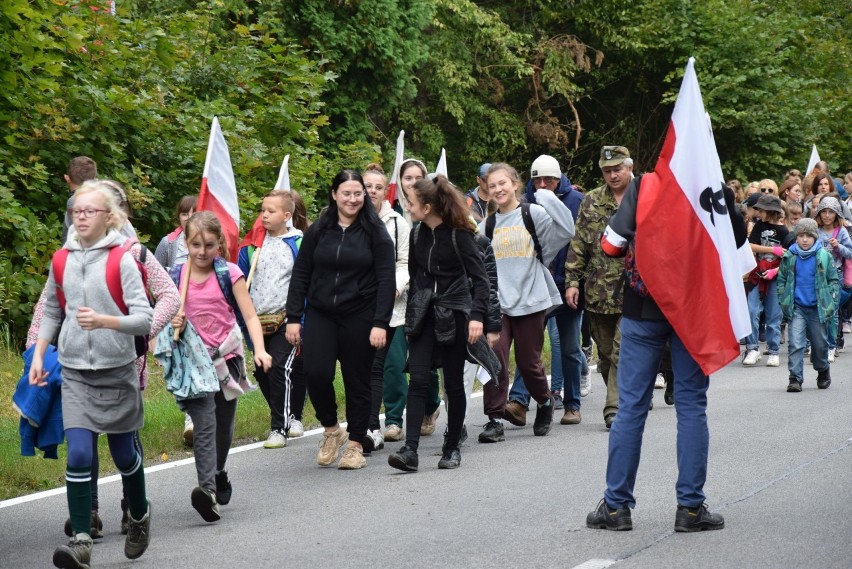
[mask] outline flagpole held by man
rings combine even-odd
[[[632,530],[631,509],[635,507],[634,489],[639,463],[643,432],[660,360],[666,343],[670,343],[676,395],[678,480],[674,531],[689,532],[724,529],[724,517],[707,509],[705,491],[710,437],[706,414],[709,375],[739,356],[738,338],[748,334],[748,312],[741,278],[755,263],[747,251],[745,223],[735,207],[734,193],[725,183],[694,69],[694,60],[690,58],[656,170],[633,180],[601,240],[601,246],[609,256],[625,256],[624,303],[621,325],[621,360],[632,364],[618,367],[619,410],[610,432],[605,493],[597,508],[587,516],[587,526],[595,529]]]

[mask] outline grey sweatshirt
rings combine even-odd
[[[111,229],[100,241],[88,249],[84,249],[73,231],[65,245],[70,251],[64,273],[64,292],[66,299],[66,316],[63,322],[56,292],[56,286],[52,267],[45,288],[45,309],[38,338],[52,341],[59,331],[58,347],[60,364],[71,369],[92,370],[113,368],[125,365],[136,359],[134,336],[149,334],[153,312],[145,292],[140,272],[132,255],[124,254],[120,265],[123,296],[130,314],[122,314],[109,292],[106,282],[106,263],[110,248],[124,243],[127,237]],[[107,329],[83,330],[77,322],[76,313],[81,306],[91,308],[97,313],[116,316],[120,322],[118,331]]]
[[[496,260],[499,286],[498,291],[502,313],[511,316],[521,316],[550,309],[563,303],[562,298],[550,272],[547,267],[556,255],[574,237],[574,221],[570,210],[550,191],[543,189],[535,192],[536,204],[530,204],[530,211],[542,249],[543,264],[537,260],[531,238],[524,225],[520,206],[507,214],[495,213],[496,220],[492,243]],[[485,220],[480,225],[480,231],[485,233]]]

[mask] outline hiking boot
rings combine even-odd
[[[92,509],[92,513],[90,526],[90,537],[93,539],[102,538],[103,523],[98,513],[98,509]],[[72,537],[73,531],[70,518],[65,520],[64,529],[65,536]]]
[[[219,509],[214,492],[205,489],[199,486],[193,489],[191,496],[191,502],[193,507],[201,516],[207,522],[215,522],[221,519]]]
[[[553,399],[554,410],[564,410],[564,402],[561,394],[557,391],[552,391],[551,396]]]
[[[386,429],[384,435],[384,440],[388,442],[392,442],[401,441],[404,437],[404,433],[400,425],[393,424],[389,424],[391,425],[386,425]]]
[[[796,378],[792,377],[789,379],[789,383],[787,387],[787,392],[802,392],[802,382]]]
[[[323,431],[323,438],[317,456],[317,463],[321,466],[329,466],[337,460],[340,448],[348,442],[348,433],[339,426],[336,430],[331,432]]]
[[[151,504],[148,501],[148,508],[146,513],[140,521],[134,520],[130,515],[129,530],[125,542],[125,556],[129,559],[137,559],[145,552],[149,545],[150,541],[150,522],[152,510]]]
[[[606,429],[611,429],[613,423],[616,417],[616,413],[610,413],[604,417]]]
[[[826,369],[818,372],[817,381],[817,385],[818,389],[826,389],[830,386],[831,382],[830,372],[830,368],[826,368]],[[97,512],[93,512],[93,524],[94,522],[94,516]]]
[[[405,471],[412,472],[416,472],[418,469],[419,459],[416,451],[405,445],[395,453],[390,454],[388,458],[388,464],[394,468]]]
[[[461,459],[460,450],[457,448],[453,448],[444,451],[442,456],[438,463],[438,469],[454,469],[459,467]]]
[[[633,529],[631,513],[630,509],[626,507],[611,509],[602,498],[595,510],[587,515],[586,523],[588,528],[595,529],[607,529],[615,531],[627,531]]]
[[[287,447],[287,436],[284,430],[273,429],[270,433],[266,441],[264,442],[263,447],[267,449],[275,449]]]
[[[192,419],[188,413],[185,416],[185,421],[183,433],[183,439],[186,446],[192,447],[194,442],[194,425]]]
[[[437,419],[440,414],[440,407],[433,412],[431,415],[425,415],[422,421],[421,428],[420,432],[421,436],[430,436],[435,433]]]
[[[748,350],[745,355],[742,362],[743,366],[752,366],[757,364],[762,358],[761,353],[757,350]]]
[[[515,400],[510,400],[504,409],[503,418],[513,425],[522,427],[526,425],[526,421],[527,407],[520,402]]]
[[[56,548],[53,555],[53,563],[57,568],[64,569],[89,569],[93,544],[92,538],[88,534],[80,533],[71,538],[69,542]]]
[[[505,441],[504,429],[502,423],[498,420],[494,419],[490,419],[488,423],[484,426],[484,430],[479,434],[478,439],[480,443],[493,443]]]
[[[346,448],[338,464],[338,470],[354,470],[363,468],[367,463],[362,450],[355,443],[350,442]]]
[[[689,508],[678,504],[677,508],[674,528],[676,532],[696,532],[708,530],[718,530],[724,528],[724,518],[721,514],[709,512],[705,503],[696,508]]]
[[[591,376],[591,369],[589,372],[581,377],[580,389],[580,393],[581,397],[585,397],[589,395],[592,391]]]
[[[121,519],[121,534],[126,536],[129,531],[129,522],[130,518],[129,513],[129,506],[128,502],[126,498],[122,498],[121,501],[122,518]]]
[[[223,470],[224,471],[217,472],[215,476],[216,490],[216,500],[218,504],[226,505],[230,502],[232,494],[232,487],[227,472]]]
[[[287,432],[288,438],[296,438],[304,436],[304,425],[300,420],[296,419],[294,415],[290,415],[289,420],[289,428]]]
[[[544,404],[537,405],[537,412],[533,427],[533,432],[535,436],[545,436],[551,431],[554,408],[554,403],[552,397]]]
[[[560,421],[560,424],[565,425],[575,425],[581,423],[581,414],[579,410],[571,409],[566,409],[564,414]]]

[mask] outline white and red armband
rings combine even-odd
[[[628,244],[628,240],[617,233],[608,225],[605,230],[601,238],[601,247],[606,255],[612,257],[623,257],[626,253]]]

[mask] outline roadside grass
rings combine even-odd
[[[58,460],[45,459],[37,449],[35,457],[24,457],[20,455],[19,416],[12,406],[12,396],[23,370],[23,363],[19,353],[0,342],[0,501],[36,492],[64,486],[66,446],[60,444]],[[166,391],[160,368],[151,356],[149,363],[149,383],[144,393],[145,409],[145,425],[141,432],[146,466],[191,457],[193,450],[184,446],[182,436],[184,419],[171,394]],[[269,429],[269,410],[259,390],[239,398],[235,429],[235,445],[266,439]],[[116,472],[105,440],[98,445],[101,477]],[[345,422],[345,400],[342,379],[338,368],[335,379],[339,419]],[[306,430],[320,426],[309,398],[303,412],[303,421]],[[545,342],[541,358],[549,373],[550,359],[550,342]],[[510,353],[510,362],[513,368],[514,356]],[[482,389],[477,381],[476,390]]]

